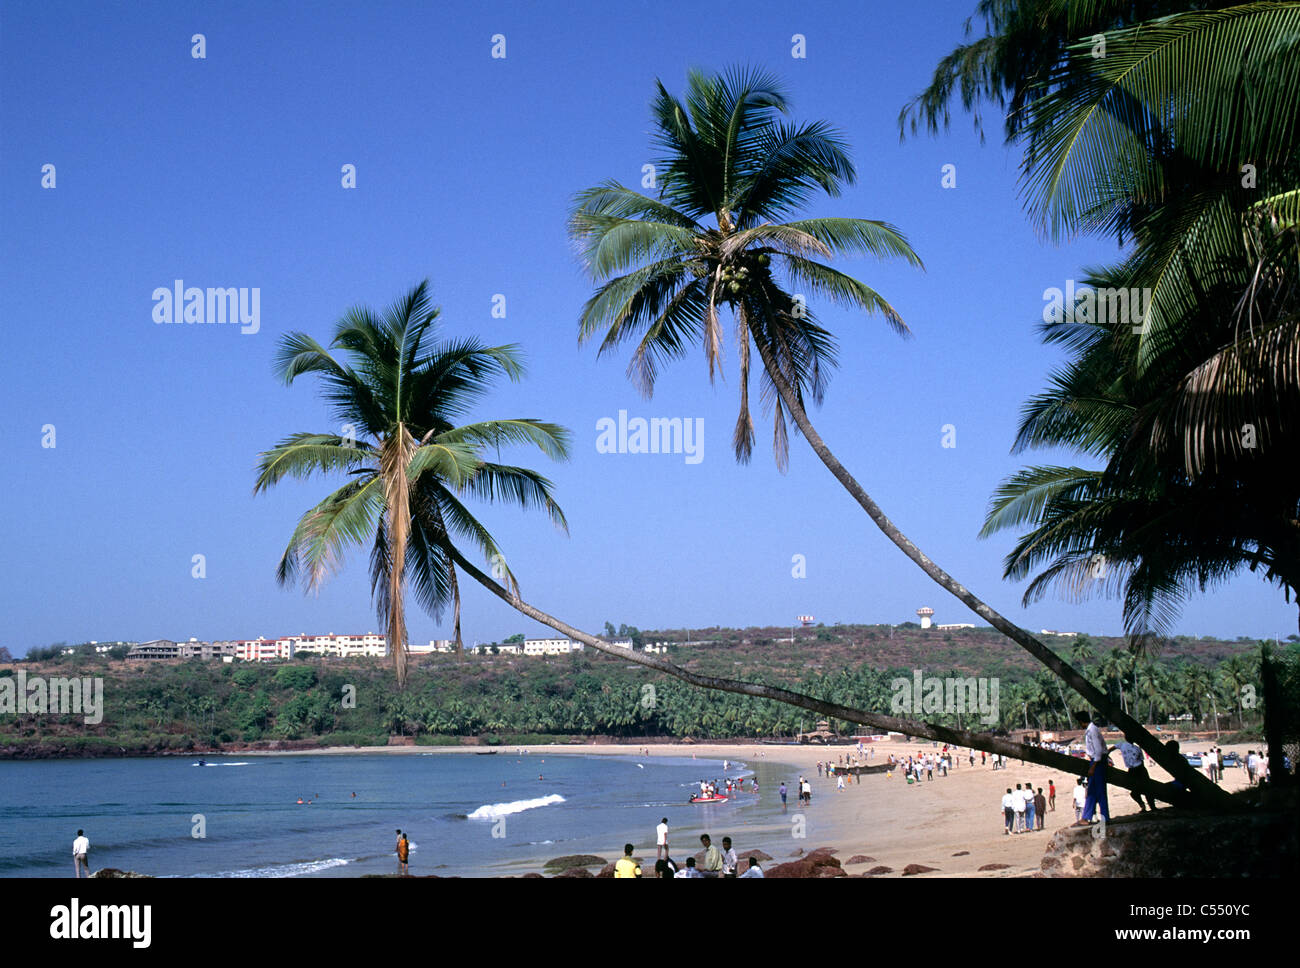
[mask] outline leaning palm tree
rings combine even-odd
[[[552,496],[550,482],[532,470],[486,460],[484,450],[504,443],[532,445],[553,459],[567,458],[568,432],[555,424],[529,418],[459,423],[497,377],[519,380],[523,372],[516,346],[484,346],[476,340],[433,341],[438,310],[430,304],[426,280],[382,313],[358,306],[341,317],[328,348],[303,332],[290,333],[281,340],[275,370],[287,386],[308,373],[319,377],[341,433],[296,433],[261,455],[254,493],[266,490],[288,476],[303,478],[319,473],[345,475],[348,480],[301,517],[276,570],[281,585],[302,579],[308,590],[317,590],[349,546],[370,543],[371,589],[395,665],[399,688],[405,685],[407,662],[405,608],[408,585],[421,606],[438,618],[449,603],[453,608],[456,647],[460,650],[460,595],[455,564],[447,552],[453,538],[467,541],[492,561],[505,581],[514,582],[495,540],[462,502],[467,496],[542,508],[559,528],[566,528],[564,515]]]
[[[835,343],[796,288],[882,317],[896,332],[907,332],[897,312],[873,288],[823,262],[839,254],[891,257],[922,264],[899,231],[884,222],[853,218],[789,218],[817,192],[834,196],[856,176],[843,139],[825,122],[797,125],[783,121],[789,105],[775,78],[763,72],[739,71],[715,77],[696,71],[689,74],[685,101],[673,97],[660,82],[651,108],[661,157],[655,162],[659,196],[647,196],[612,180],[577,194],[570,230],[598,287],[580,314],[580,341],[600,335],[602,353],[634,342],[629,373],[648,396],[663,364],[685,355],[693,344],[702,344],[711,377],[720,361],[723,339],[718,309],[729,306],[735,321],[740,405],[733,443],[737,460],[748,461],[754,440],[748,399],[751,351],[762,360],[763,397],[773,411],[773,446],[778,467],[786,467],[789,417],[820,459],[881,530],[934,581],[1030,653],[1136,739],[1141,747],[1194,791],[1213,798],[1220,794],[1040,641],[998,613],[942,569],[901,532],[825,444],[807,416],[806,401],[822,402],[827,372],[835,363]]]

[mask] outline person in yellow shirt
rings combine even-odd
[[[632,856],[634,846],[629,843],[624,845],[624,856],[615,863],[614,878],[642,878],[642,871],[640,866]]]

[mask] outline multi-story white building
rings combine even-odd
[[[234,657],[245,661],[268,661],[293,658],[295,651],[293,640],[289,639],[268,639],[261,637],[254,640],[236,640],[232,643],[234,647]]]
[[[455,651],[453,641],[448,639],[446,640],[432,640],[426,645],[417,645],[413,643],[408,643],[407,650],[409,654],[416,655],[439,653],[449,653]]]
[[[582,643],[565,638],[525,639],[523,646],[523,654],[528,656],[557,655],[583,651],[584,647]]]
[[[383,657],[389,655],[385,636],[374,633],[362,635],[337,635],[331,633],[327,635],[301,635],[278,640],[292,642],[294,654],[300,653],[349,658],[358,656]]]

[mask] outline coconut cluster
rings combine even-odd
[[[765,271],[770,262],[770,258],[765,252],[754,255],[745,255],[733,262],[722,264],[720,275],[719,295],[726,301],[736,301],[741,297],[752,280]]]

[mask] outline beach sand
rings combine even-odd
[[[1042,766],[1009,759],[1006,771],[981,766],[977,750],[974,769],[965,758],[945,777],[908,785],[900,773],[861,776],[860,784],[847,777],[845,791],[837,792],[835,780],[817,776],[817,761],[836,761],[854,750],[848,746],[779,746],[698,743],[649,745],[647,759],[667,756],[738,761],[765,775],[760,797],[769,802],[777,797],[773,776],[783,776],[788,767],[789,807],[785,816],[759,826],[714,832],[715,842],[725,833],[732,835],[743,861],[748,833],[760,838],[774,856],[764,867],[794,859],[795,852],[830,846],[848,873],[857,874],[881,865],[894,869],[884,876],[898,877],[909,863],[936,869],[928,877],[1013,877],[1036,873],[1053,832],[1074,822],[1073,799],[1074,775]],[[1057,783],[1056,811],[1048,811],[1042,831],[1006,836],[1000,799],[1008,786],[1024,782],[1047,791],[1049,779]],[[503,753],[522,748],[539,755],[639,755],[648,747],[631,745],[562,745],[501,748]],[[469,747],[381,747],[362,749],[328,749],[317,753],[436,753],[455,756],[482,751]],[[891,751],[897,757],[940,751],[926,742],[891,741],[876,744],[872,764],[884,762]],[[1126,789],[1111,785],[1107,789],[1112,819],[1139,811]],[[811,806],[799,808],[793,784],[799,774],[809,777],[814,787]],[[1243,767],[1225,769],[1222,787],[1233,792],[1249,784]],[[522,858],[499,872],[512,874],[541,870],[538,858]],[[638,843],[638,856],[654,858],[653,846],[645,847],[645,831],[628,831],[628,838]],[[1206,741],[1182,741],[1184,752],[1202,751],[1212,745]],[[1250,744],[1222,745],[1223,750],[1245,754]],[[1149,768],[1153,779],[1168,780],[1168,774],[1158,766]],[[770,849],[788,836],[789,851]],[[856,854],[873,858],[870,862],[847,863]],[[1008,865],[996,871],[979,871],[987,864]],[[805,818],[799,838],[794,814]],[[1116,752],[1111,758],[1112,769],[1123,761]],[[674,848],[674,854],[683,860],[687,852]],[[612,844],[608,857],[618,854]]]

